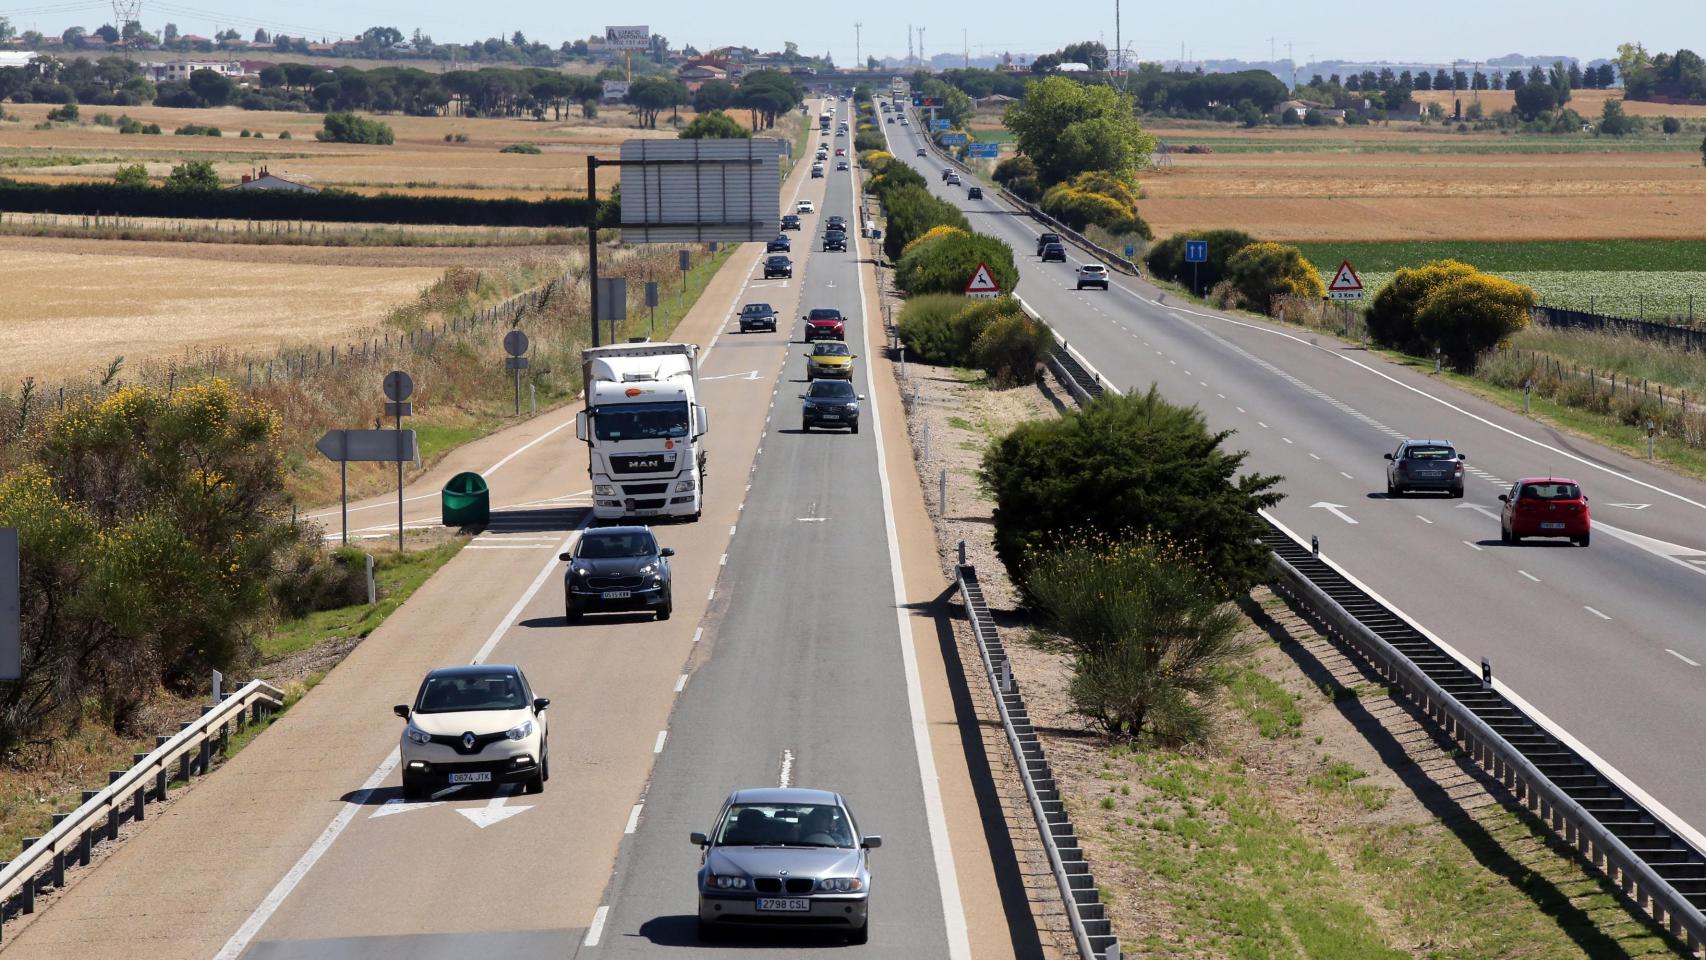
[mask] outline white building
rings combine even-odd
[[[244,71],[240,63],[233,61],[187,61],[146,62],[141,65],[145,76],[157,83],[176,81],[187,81],[193,72],[203,69],[211,70],[233,79],[244,77]]]

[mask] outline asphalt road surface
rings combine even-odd
[[[924,142],[915,124],[883,124],[896,156],[920,169],[938,195],[957,203],[977,230],[1011,242],[1022,275],[1017,293],[1109,381],[1124,391],[1156,386],[1169,401],[1198,405],[1211,428],[1236,431],[1227,447],[1249,451],[1245,469],[1284,476],[1277,518],[1304,538],[1319,535],[1323,552],[1472,661],[1489,657],[1497,680],[1681,820],[1706,827],[1706,796],[1698,788],[1700,745],[1706,729],[1706,488],[1504,410],[1427,375],[1335,338],[1179,303],[1150,284],[1115,272],[1112,290],[1074,290],[1075,266],[1090,261],[1069,244],[1067,264],[1038,262],[1035,238],[1045,228],[1002,203],[991,188],[980,202],[941,182],[942,158],[915,156]],[[1550,475],[1575,478],[1589,496],[1595,523],[1593,543],[1583,550],[1563,540],[1500,544],[1497,497],[1520,478]],[[1387,498],[1383,458],[1404,437],[1448,439],[1469,456],[1464,500],[1426,494]]]

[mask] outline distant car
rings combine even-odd
[[[902,125],[910,125],[909,120],[906,116],[902,115],[900,118],[899,123]]]
[[[1463,462],[1468,456],[1457,452],[1450,442],[1434,440],[1404,440],[1393,453],[1383,454],[1387,461],[1386,482],[1388,496],[1395,496],[1416,490],[1439,490],[1447,492],[1454,498],[1463,498],[1465,486]]]
[[[851,380],[853,372],[852,360],[856,358],[844,342],[816,342],[807,358],[806,377],[808,381],[824,378]]]
[[[836,167],[837,171],[847,171],[849,168],[849,163],[847,159],[845,158],[838,160]]]
[[[1064,244],[1057,242],[1051,242],[1041,247],[1041,262],[1066,262],[1066,253]]]
[[[950,168],[942,168],[940,177],[943,182],[948,182],[950,177],[955,176],[954,171]]]
[[[398,704],[393,711],[407,722],[398,744],[404,799],[419,799],[436,789],[467,784],[523,783],[525,792],[540,793],[549,777],[546,710],[550,699],[535,696],[519,666],[501,664],[480,664],[434,669],[423,680],[412,704]]]
[[[838,129],[835,135],[838,137],[843,137],[847,134],[845,129]]]
[[[891,124],[895,123],[895,118],[893,115],[889,115],[886,120],[887,123]]]
[[[980,186],[973,186],[968,189],[968,200],[979,200],[983,199],[983,192]]]
[[[750,303],[743,306],[740,315],[740,331],[744,333],[756,329],[766,329],[772,332],[776,332],[778,328],[778,315],[774,308],[768,303]]]
[[[825,169],[823,163],[814,163],[811,168],[810,173],[811,178],[823,178],[825,175]]]
[[[672,612],[672,583],[668,558],[674,555],[672,548],[660,548],[651,530],[644,526],[592,527],[584,531],[572,551],[559,555],[569,565],[565,575],[565,611],[568,622],[578,622],[586,612],[651,611],[659,621],[669,619]],[[617,491],[595,491],[595,495],[603,496]]]
[[[785,252],[791,252],[791,239],[783,235],[779,235],[767,243],[766,248],[766,253]]]
[[[834,152],[836,157],[841,157],[846,155],[846,150],[842,147],[837,147]]]
[[[1499,497],[1503,504],[1501,512],[1501,540],[1506,543],[1518,543],[1525,537],[1567,537],[1578,546],[1589,546],[1591,534],[1591,521],[1587,497],[1573,480],[1547,477],[1522,479],[1513,484],[1510,492]]]
[[[1099,287],[1105,291],[1109,289],[1109,275],[1106,267],[1100,264],[1085,264],[1077,267],[1075,290],[1081,290],[1087,287]]]
[[[916,157],[926,157],[927,153],[926,149],[922,147],[916,149]]]
[[[829,215],[825,221],[825,230],[836,229],[845,231],[846,219],[843,215]]]
[[[846,233],[835,229],[825,233],[822,243],[822,250],[826,252],[830,251],[843,252],[847,251]]]
[[[802,230],[800,217],[796,215],[789,214],[781,216],[780,225],[780,231],[797,230]]]
[[[802,431],[809,431],[815,426],[845,426],[853,433],[858,433],[860,408],[859,402],[864,396],[856,394],[849,379],[812,379],[806,393],[800,395],[802,402]]]
[[[763,279],[784,278],[793,278],[793,266],[789,257],[782,255],[774,255],[767,258],[764,265],[763,274]]]
[[[813,201],[806,199],[801,199],[796,202],[795,214],[815,214],[815,208]]]
[[[801,318],[805,323],[804,339],[809,342],[825,339],[845,341],[845,320],[837,308],[814,308]]]
[[[1058,234],[1050,232],[1046,232],[1039,235],[1037,243],[1037,255],[1041,256],[1046,246],[1051,243],[1058,244],[1063,244],[1063,238]]]
[[[957,173],[950,172],[946,179],[946,183],[949,185],[961,185],[961,179]]]
[[[689,840],[702,849],[702,863],[698,870],[698,936],[703,942],[717,939],[725,929],[746,925],[771,929],[784,925],[844,931],[851,944],[868,943],[871,877],[867,853],[882,846],[882,837],[861,834],[842,796],[831,792],[798,788],[761,788],[735,791],[724,801],[710,834],[693,832]]]

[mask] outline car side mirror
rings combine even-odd
[[[1500,494],[1498,498],[1499,501],[1508,503],[1509,499],[1508,495],[1504,494]]]
[[[1466,454],[1459,453],[1457,459],[1461,461],[1466,461],[1468,458]]]
[[[854,355],[850,355],[850,359],[856,359],[860,356],[855,354]]]
[[[665,547],[660,550],[659,557],[671,557],[675,555],[673,548]]]
[[[865,836],[861,842],[861,847],[867,849],[876,849],[882,846],[882,836]]]
[[[856,396],[856,399],[861,400],[862,400],[866,399],[865,395],[861,394],[860,394]]]
[[[692,832],[690,835],[690,842],[698,846],[703,847],[708,845],[708,838],[706,834],[702,832]]]
[[[538,697],[533,700],[533,709],[537,712],[542,712],[550,705],[551,701],[549,698],[542,697]]]
[[[399,704],[394,706],[394,712],[397,716],[406,720],[410,717],[411,710],[409,706],[405,704]]]
[[[1393,454],[1389,453],[1383,454],[1384,459],[1390,461],[1394,459]]]
[[[561,561],[572,561],[572,554],[568,552],[563,552],[565,553],[560,553],[558,559]]]

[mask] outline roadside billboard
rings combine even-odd
[[[608,80],[603,82],[602,99],[607,102],[622,101],[627,95],[631,85],[631,81],[622,81]]]
[[[607,26],[605,40],[608,49],[623,50],[649,50],[651,34],[648,25],[632,25],[630,26]]]

